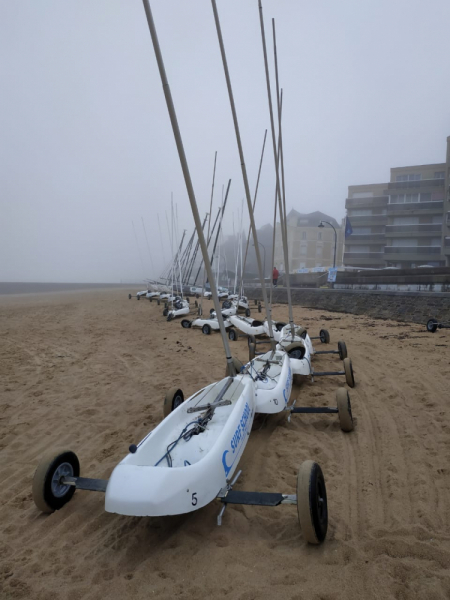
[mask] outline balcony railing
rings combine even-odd
[[[344,255],[344,262],[348,262],[354,259],[369,259],[378,260],[382,262],[384,254],[383,252],[345,252]]]
[[[385,235],[382,233],[373,234],[372,232],[368,234],[352,234],[345,239],[345,244],[360,242],[364,242],[366,245],[382,243],[384,244],[385,240]]]
[[[386,234],[395,233],[400,233],[419,232],[417,233],[426,232],[442,232],[442,224],[416,224],[414,225],[387,225],[385,229]]]
[[[446,237],[444,240],[444,246],[446,247],[450,247],[450,238]]]
[[[426,210],[443,211],[443,201],[428,201],[430,202],[412,203],[404,203],[388,204],[387,207],[388,213],[391,213],[399,211],[420,210]]]
[[[360,215],[356,216],[349,216],[352,226],[366,224],[369,226],[383,225],[387,223],[387,215]]]
[[[355,198],[346,198],[346,208],[349,208],[361,206],[386,206],[388,202],[388,196],[376,196],[378,197]]]
[[[423,179],[425,180],[394,182],[388,183],[388,190],[392,190],[408,188],[418,188],[420,189],[430,187],[444,187],[445,181],[444,179]]]
[[[437,246],[416,246],[412,247],[404,246],[386,246],[384,250],[386,254],[420,254],[424,255],[433,254],[441,254],[441,247]]]

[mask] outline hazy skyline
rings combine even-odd
[[[1,281],[112,281],[142,279],[144,275],[132,227],[134,221],[147,276],[157,276],[162,269],[163,258],[156,214],[160,214],[166,260],[170,251],[165,214],[173,191],[179,217],[179,230],[192,234],[193,222],[141,0],[13,1],[0,0],[0,123]],[[280,81],[284,91],[283,124],[287,206],[302,212],[322,211],[339,220],[344,216],[348,185],[388,181],[390,167],[443,162],[450,128],[448,61],[450,54],[450,3],[446,0],[431,0],[427,3],[411,0],[324,0],[315,3],[267,0],[263,4],[269,55],[272,64],[271,17],[276,18]],[[210,1],[152,0],[153,12],[201,215],[208,210],[215,150],[218,154],[213,216],[217,211],[224,185],[232,179],[224,233],[232,234],[232,213],[236,220],[244,194],[242,177]],[[217,0],[238,113],[251,189],[254,190],[264,130],[270,128],[257,0]],[[272,222],[275,178],[269,129],[255,217],[258,226]],[[141,218],[145,221],[156,273],[152,273]]]

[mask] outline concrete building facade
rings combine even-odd
[[[301,269],[333,266],[335,237],[333,228],[328,225],[322,228],[317,227],[321,221],[328,221],[335,227],[337,235],[336,260],[336,266],[342,266],[343,238],[343,229],[335,219],[319,211],[306,214],[300,213],[292,209],[287,216],[287,229],[288,249],[291,273],[296,272]],[[275,253],[275,266],[282,271],[285,271],[280,226],[277,222]]]
[[[352,225],[353,233],[345,241],[344,266],[372,268],[384,268],[388,267],[407,268],[427,265],[436,267],[450,265],[450,138],[448,136],[446,162],[434,164],[392,168],[389,182],[381,184],[349,186],[346,202],[347,215]]]

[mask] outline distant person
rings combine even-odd
[[[274,287],[277,287],[277,284],[279,276],[279,272],[275,266],[274,265],[273,272],[273,283]]]

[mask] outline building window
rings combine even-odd
[[[301,237],[302,240],[306,240],[307,236],[307,232],[305,231],[303,231]]]
[[[443,201],[445,196],[444,191],[439,191],[435,192],[432,192],[431,196],[431,200],[434,201]]]
[[[318,238],[317,238],[320,242],[322,239],[322,232],[320,232],[322,231],[318,232]]]
[[[349,217],[358,216],[372,216],[372,210],[370,209],[349,209],[348,211],[348,215]]]
[[[323,248],[321,246],[317,246],[319,247],[316,247],[316,258],[322,258],[323,254]]]
[[[427,202],[431,201],[431,193],[421,193],[420,196],[420,202]]]
[[[445,171],[434,172],[434,179],[445,179]]]
[[[392,246],[397,247],[417,247],[418,245],[418,240],[413,238],[410,239],[406,238],[401,238],[397,239],[392,239]]]
[[[360,235],[365,235],[373,233],[370,227],[353,227],[352,230],[353,230],[353,234]]]
[[[419,225],[420,221],[419,220],[419,216],[402,216],[400,217],[393,217],[392,221],[392,225],[406,225],[404,226],[413,225]]]
[[[300,262],[300,264],[299,268],[304,268],[306,267],[306,263],[304,262]]]
[[[370,251],[370,246],[366,246],[360,245],[362,246],[357,245],[353,245],[351,246],[346,246],[345,251],[351,253],[369,253]]]
[[[300,247],[300,255],[306,255],[307,253],[307,245],[305,244],[301,244]]]
[[[421,174],[411,174],[407,175],[398,175],[396,176],[396,180],[397,182],[416,181],[421,180]]]

